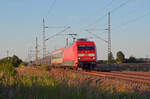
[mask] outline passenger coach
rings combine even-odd
[[[96,61],[97,57],[96,52],[96,47],[94,42],[93,41],[89,41],[86,39],[79,39],[71,46],[66,48],[62,48],[52,52],[51,57],[51,64],[54,66],[65,66],[78,68],[87,69],[91,69],[95,67],[96,65]]]

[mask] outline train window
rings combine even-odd
[[[94,50],[95,48],[95,46],[93,45],[78,45],[78,50]]]
[[[62,52],[57,53],[52,55],[52,59],[55,59],[63,57],[62,56]]]

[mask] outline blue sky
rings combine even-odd
[[[42,41],[42,18],[45,17],[47,26],[70,26],[72,28],[63,33],[75,33],[83,35],[79,37],[92,37],[83,30],[88,29],[100,29],[100,31],[91,31],[94,33],[104,38],[107,38],[107,31],[103,30],[107,28],[107,15],[102,20],[95,22],[99,18],[115,8],[115,11],[111,13],[112,39],[112,51],[115,57],[116,56],[116,52],[120,50],[124,52],[127,58],[132,55],[136,57],[146,57],[146,55],[150,55],[150,27],[150,15],[142,16],[149,13],[150,13],[150,0],[56,0],[53,7],[50,7],[55,0],[0,0],[0,58],[7,56],[6,55],[6,50],[9,50],[10,55],[16,54],[23,59],[27,59],[28,49],[34,49],[35,43],[35,37],[37,36],[39,39],[39,49],[41,49]],[[53,50],[64,46],[65,42],[66,36],[59,36],[47,41],[47,49],[49,52]],[[107,44],[101,40],[94,38],[90,38],[96,42],[98,54],[99,59],[107,59]],[[48,28],[46,31],[46,36],[48,37],[64,29],[62,28]],[[124,5],[119,7],[122,3],[130,1]],[[96,23],[89,26],[88,25],[94,22]],[[132,21],[137,18],[137,20],[132,22]],[[129,22],[129,25],[124,23]]]

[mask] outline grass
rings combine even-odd
[[[90,98],[87,97],[88,95],[86,90],[89,88],[86,86],[85,85],[79,88],[78,88],[74,86],[68,86],[67,84],[57,80],[45,72],[41,71],[39,73],[35,72],[33,72],[29,71],[29,72],[21,74],[22,75],[18,75],[11,77],[13,76],[8,76],[2,79],[1,82],[1,88],[0,99],[13,99],[11,98],[20,99],[56,99],[75,99],[82,98],[90,99],[93,97],[95,97],[95,95],[89,95]],[[96,90],[95,92],[91,91],[93,92],[91,93],[96,93]]]
[[[51,71],[50,66],[46,65],[43,65],[36,67],[41,70],[50,71],[50,69]]]
[[[5,75],[12,75],[12,76],[16,74],[15,66],[14,68],[12,65],[13,64],[7,63],[3,64],[5,63],[0,63],[0,72],[4,74]]]
[[[114,87],[109,87],[112,86],[113,86],[113,84],[111,85],[102,83],[102,87],[100,83],[97,83],[97,85],[91,85],[91,81],[90,80],[86,80],[79,75],[77,74],[72,74],[68,75],[66,71],[66,73],[60,71],[60,73],[56,72],[54,72],[55,74],[53,75],[49,72],[38,68],[26,67],[21,67],[17,68],[17,72],[18,71],[16,75],[5,75],[2,71],[0,74],[0,99],[111,99],[130,99],[145,99],[148,97],[144,94],[134,92],[116,91],[115,92]],[[106,80],[105,80],[105,81],[109,82]],[[58,78],[60,77],[61,79]],[[57,78],[56,76],[57,74]]]

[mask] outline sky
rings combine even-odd
[[[119,50],[123,52],[127,58],[132,55],[138,58],[142,57],[144,58],[150,56],[150,12],[150,0],[0,0],[0,58],[7,57],[7,50],[9,50],[9,55],[11,56],[15,54],[24,60],[28,59],[29,50],[32,50],[32,57],[35,49],[35,40],[36,36],[38,37],[39,49],[39,56],[43,55],[42,54],[42,19],[45,18],[46,24],[49,28],[46,29],[46,37],[48,38],[69,26],[72,27],[65,31],[64,34],[71,33],[76,33],[78,34],[77,38],[86,37],[90,40],[95,42],[97,47],[98,59],[107,59],[107,43],[97,38],[92,35],[87,33],[85,30],[88,29],[93,33],[107,40],[107,30],[106,32],[108,17],[107,19],[107,14],[110,10],[111,16],[111,24],[112,46],[112,51],[115,58],[116,54]],[[65,39],[70,36],[61,35],[51,39],[46,42],[47,47],[47,51],[50,52],[54,50],[65,46]]]

